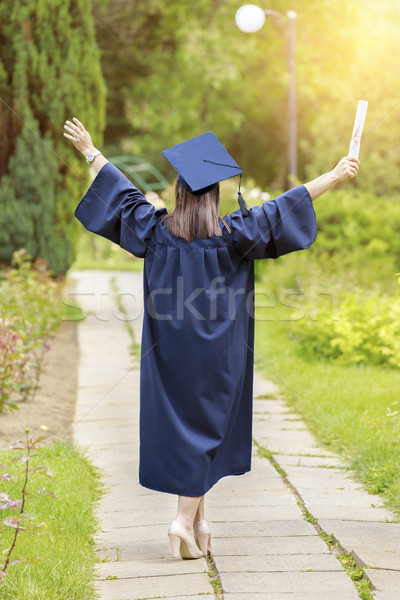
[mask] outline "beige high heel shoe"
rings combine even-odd
[[[208,522],[203,519],[198,521],[194,525],[194,536],[197,544],[204,556],[206,556],[209,551],[211,554],[211,533]]]
[[[191,540],[185,528],[176,521],[173,521],[169,527],[168,534],[170,540],[172,555],[173,557],[177,557],[181,556],[182,559],[193,559],[202,558],[203,554],[195,544]]]

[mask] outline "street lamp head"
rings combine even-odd
[[[235,18],[236,24],[240,30],[246,33],[252,33],[257,31],[261,29],[265,22],[265,13],[263,9],[256,5],[252,4],[247,4],[242,6],[237,10]]]

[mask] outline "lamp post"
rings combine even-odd
[[[296,31],[296,19],[297,15],[294,10],[290,10],[285,15],[273,10],[265,10],[258,6],[253,4],[247,4],[240,7],[236,13],[235,20],[239,29],[246,33],[252,33],[260,30],[264,25],[266,16],[273,16],[286,24],[287,40],[287,63],[289,75],[288,114],[288,129],[289,133],[288,148],[288,172],[289,188],[294,187],[297,177],[297,108],[296,85],[296,68],[295,53]]]

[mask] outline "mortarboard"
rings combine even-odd
[[[201,195],[213,188],[219,182],[238,175],[242,175],[243,171],[230,155],[212,131],[210,131],[165,150],[161,152],[178,173],[180,182],[187,191],[195,195]],[[239,182],[238,201],[243,215],[247,216],[249,211],[240,192],[240,184]]]

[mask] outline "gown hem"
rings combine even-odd
[[[199,497],[204,495],[221,479],[228,476],[238,476],[243,475],[251,471],[251,466],[243,469],[237,472],[231,472],[224,474],[220,476],[211,484],[205,487],[204,491],[200,493],[192,494],[185,493],[181,491],[172,491],[164,489],[159,488],[150,484],[145,483],[139,479],[138,483],[143,487],[154,491],[176,495],[191,497]]]

